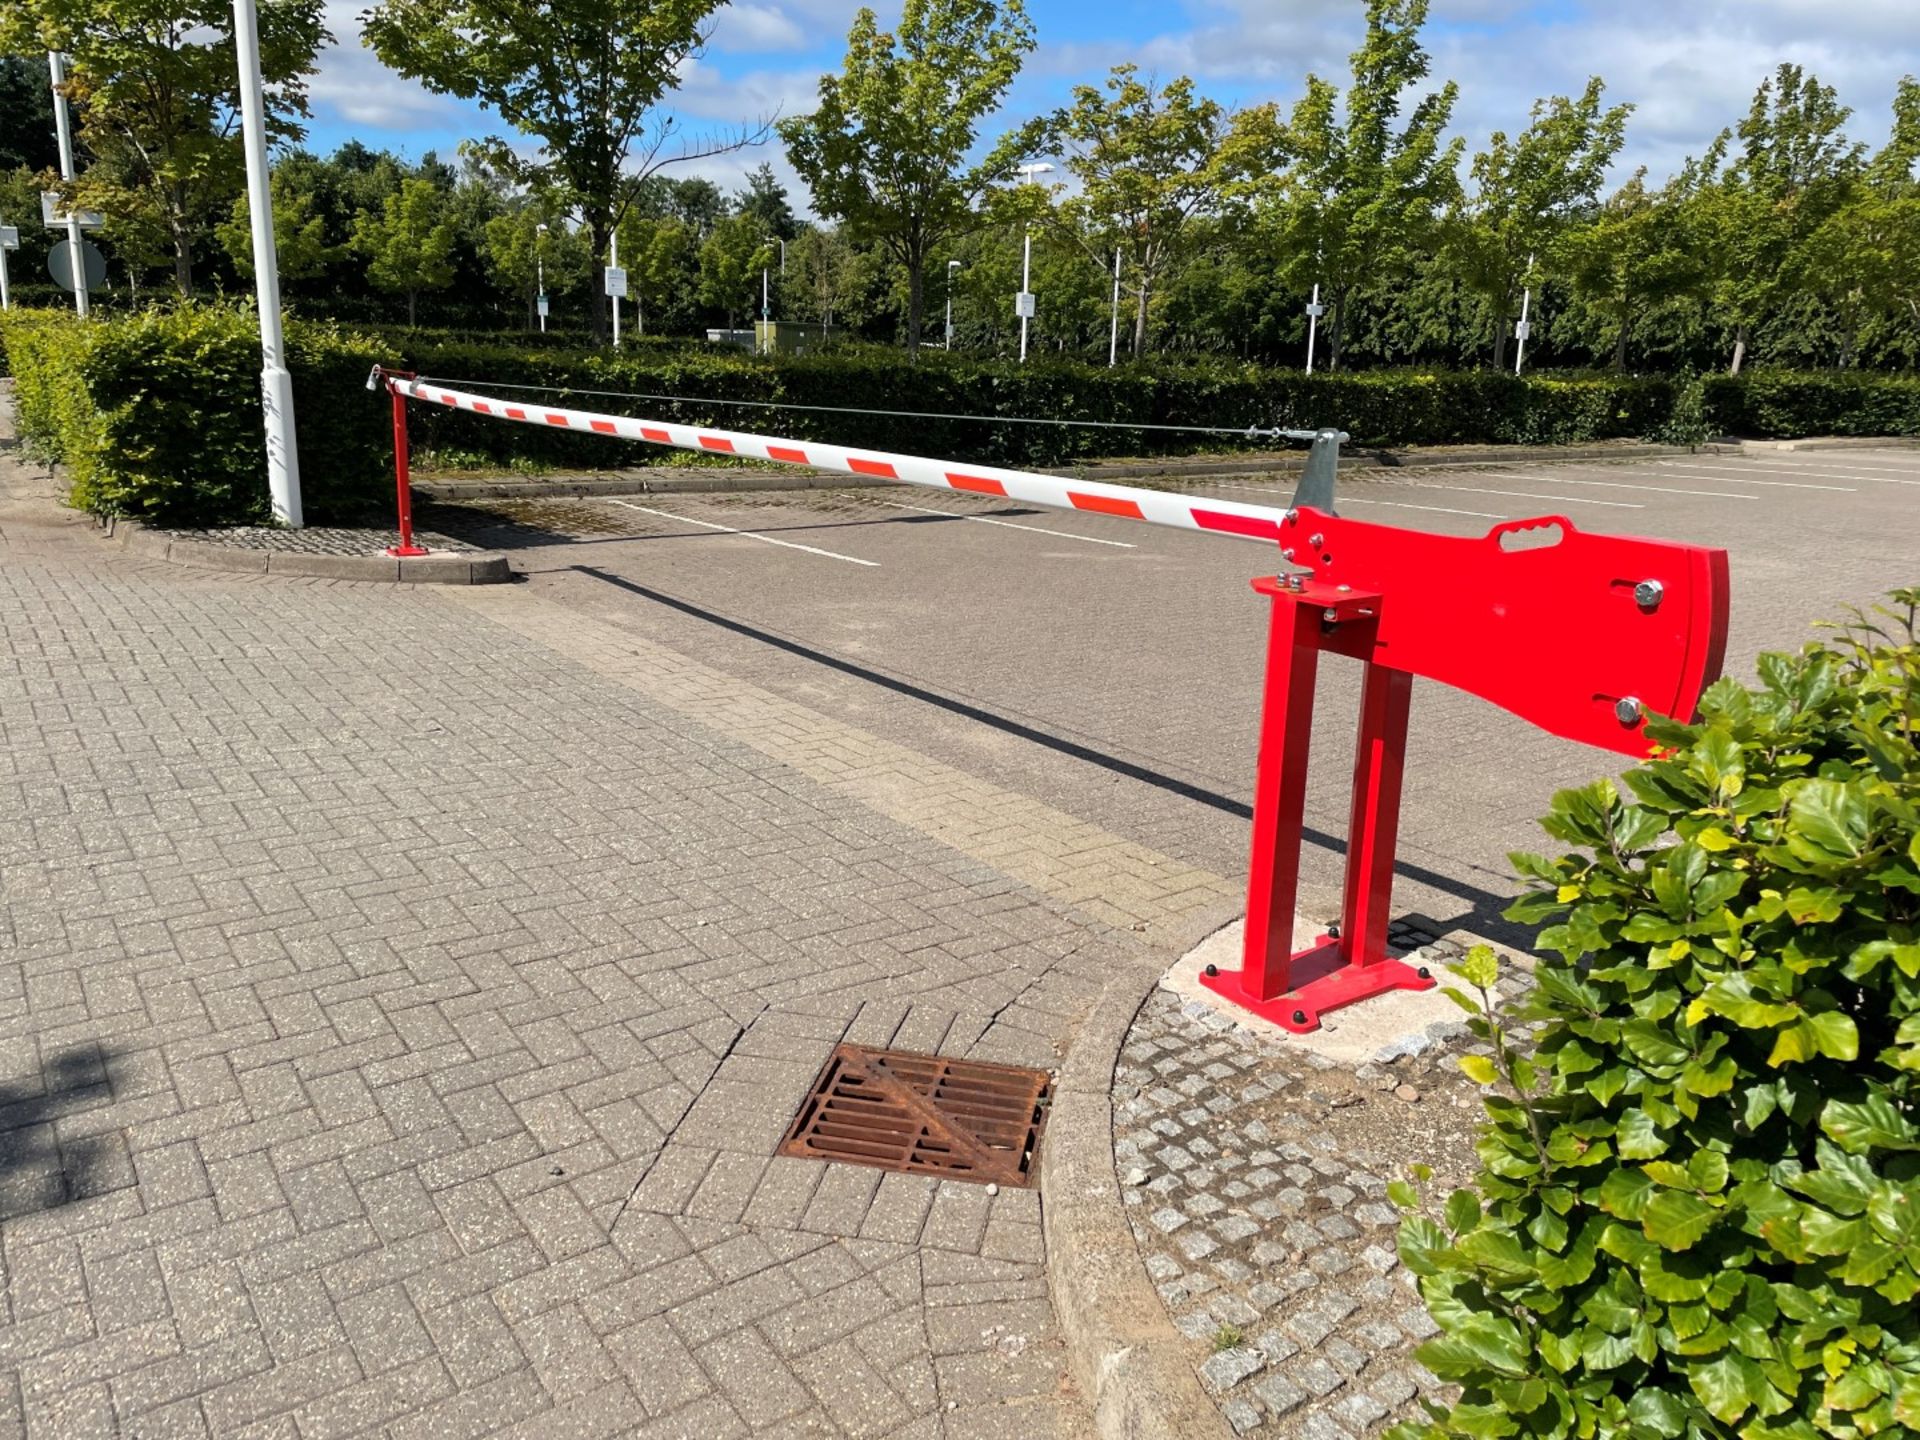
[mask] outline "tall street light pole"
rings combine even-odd
[[[1515,375],[1521,375],[1526,343],[1530,333],[1530,322],[1529,318],[1531,290],[1530,277],[1535,257],[1530,253],[1527,268],[1528,283],[1523,291],[1523,303],[1522,314],[1515,328],[1516,340]]]
[[[537,307],[540,332],[544,334],[547,330],[548,308],[548,298],[544,286],[544,244],[548,229],[547,224],[541,223],[536,226]]]
[[[77,180],[69,107],[63,87],[67,79],[65,58],[59,51],[48,52],[59,159],[62,177],[70,184]],[[89,302],[82,245],[80,217],[77,205],[69,201],[66,222],[70,264],[77,315],[84,317],[89,314]]]
[[[261,379],[271,509],[275,521],[294,529],[304,525],[291,380],[285,359],[261,77],[258,19],[254,0],[232,0],[253,253],[263,363]],[[83,279],[76,242],[74,258],[76,280]],[[69,220],[77,236],[77,215]]]
[[[1023,236],[1023,265],[1021,290],[1015,304],[1020,321],[1020,361],[1027,359],[1029,322],[1036,309],[1030,286],[1031,236],[1029,223]],[[1035,176],[1053,172],[1054,166],[1043,162],[1016,167],[1025,182],[1031,182]]]
[[[1120,297],[1122,253],[1118,247],[1115,252],[1111,313],[1109,367],[1114,367],[1117,362],[1118,310]]]
[[[955,260],[948,260],[946,268],[946,289],[945,348],[949,353],[952,348],[954,337],[953,308],[953,298],[952,289],[954,281],[954,272],[960,268],[962,262]]]

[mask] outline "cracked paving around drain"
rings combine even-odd
[[[1458,1072],[1457,1055],[1478,1050],[1461,1022],[1442,1022],[1387,1046],[1355,1070],[1239,1026],[1217,1011],[1160,988],[1143,1005],[1122,1049],[1113,1089],[1116,1168],[1140,1255],[1204,1385],[1235,1432],[1285,1440],[1353,1440],[1420,1413],[1418,1399],[1448,1394],[1411,1352],[1438,1331],[1396,1253],[1399,1213],[1387,1199],[1387,1185],[1419,1161],[1434,1167],[1429,1194],[1438,1198],[1471,1179],[1477,1164],[1471,1145],[1481,1117],[1480,1089]],[[1402,935],[1435,968],[1459,957],[1459,947],[1424,935]],[[1502,989],[1508,1001],[1532,983],[1525,972],[1503,968]]]

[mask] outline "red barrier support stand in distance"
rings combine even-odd
[[[428,549],[413,542],[408,437],[405,406],[406,398],[400,389],[387,383],[392,401],[399,543],[386,549],[388,555],[401,558],[421,557],[429,554]],[[401,372],[375,372],[384,376],[394,376]],[[411,373],[402,378],[413,379]]]
[[[1291,577],[1256,579],[1253,587],[1273,600],[1255,794],[1248,907],[1240,971],[1207,970],[1201,984],[1290,1032],[1316,1031],[1322,1012],[1396,989],[1425,990],[1435,985],[1430,975],[1387,955],[1387,934],[1412,681],[1412,675],[1365,659],[1373,650],[1383,596],[1315,580]],[[1356,656],[1366,663],[1356,755],[1342,923],[1306,951],[1292,952],[1314,694],[1319,654],[1324,650]]]

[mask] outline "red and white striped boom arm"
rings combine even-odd
[[[526,424],[600,434],[703,453],[729,454],[853,476],[874,477],[935,489],[999,497],[1066,510],[1094,512],[1178,528],[1278,542],[1287,511],[1283,508],[1240,503],[1000,468],[959,464],[916,456],[784,439],[751,433],[512,402],[389,373],[380,374],[393,392],[416,400]]]

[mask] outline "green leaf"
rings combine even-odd
[[[1628,1416],[1638,1425],[1661,1437],[1677,1437],[1687,1432],[1688,1409],[1679,1398],[1656,1386],[1637,1387],[1627,1406]]]
[[[1616,1129],[1616,1143],[1620,1157],[1629,1160],[1645,1160],[1654,1158],[1664,1153],[1669,1143],[1660,1135],[1652,1117],[1645,1110],[1628,1110],[1621,1116]]]
[[[1678,1190],[1662,1190],[1649,1202],[1642,1220],[1642,1233],[1665,1249],[1679,1251],[1691,1248],[1712,1228],[1721,1215],[1721,1211],[1689,1192]]]
[[[1642,1064],[1663,1068],[1679,1066],[1691,1058],[1692,1050],[1677,1041],[1657,1025],[1647,1020],[1633,1020],[1622,1027],[1622,1037],[1627,1047]]]
[[[1708,1364],[1690,1367],[1686,1373],[1691,1388],[1702,1404],[1715,1419],[1730,1425],[1750,1408],[1747,1378],[1741,1357],[1729,1353]]]
[[[1469,1054],[1459,1057],[1459,1066],[1462,1072],[1477,1084],[1492,1085],[1498,1080],[1498,1073],[1490,1057]]]
[[[1473,1231],[1480,1223],[1482,1214],[1479,1198],[1472,1190],[1456,1189],[1448,1198],[1445,1208],[1445,1217],[1448,1228],[1457,1234]]]
[[[1850,1061],[1858,1058],[1858,1032],[1854,1020],[1838,1011],[1828,1011],[1808,1016],[1807,1023],[1813,1033],[1813,1042],[1818,1053],[1832,1059]]]
[[[1419,1195],[1414,1186],[1403,1180],[1397,1180],[1389,1183],[1387,1190],[1389,1200],[1397,1207],[1404,1210],[1417,1208],[1419,1204]]]
[[[1620,1219],[1638,1223],[1642,1219],[1647,1205],[1652,1199],[1655,1187],[1650,1178],[1640,1169],[1622,1167],[1611,1172],[1601,1184],[1598,1195],[1598,1203],[1603,1210]]]
[[[1446,1235],[1431,1221],[1420,1215],[1409,1215],[1402,1220],[1397,1239],[1397,1248],[1403,1263],[1416,1275],[1427,1276],[1439,1273],[1444,1257],[1450,1254],[1452,1248]]]
[[[1906,1151],[1920,1149],[1920,1130],[1894,1106],[1884,1093],[1876,1092],[1863,1102],[1855,1103],[1832,1101],[1823,1110],[1820,1122],[1822,1130],[1843,1149],[1853,1154],[1863,1154],[1874,1149]]]
[[[1858,859],[1868,849],[1871,827],[1871,810],[1863,792],[1857,788],[1828,778],[1808,780],[1794,795],[1789,812],[1788,846],[1797,857],[1814,861]]]

